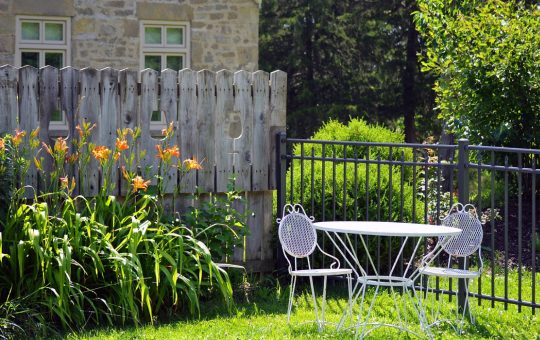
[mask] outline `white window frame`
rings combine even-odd
[[[191,50],[191,44],[190,23],[185,21],[167,21],[145,20],[140,20],[140,68],[141,70],[145,69],[145,56],[147,55],[160,56],[162,66],[166,66],[166,56],[183,56],[183,68],[190,68]],[[166,43],[166,30],[168,27],[181,28],[183,29],[183,44],[179,45],[169,44]],[[145,44],[145,27],[157,27],[161,28],[161,44]],[[162,129],[166,127],[166,120],[163,112],[161,112],[161,116],[159,121],[151,121],[150,126],[152,134],[156,135]]]
[[[183,55],[183,68],[190,68],[190,52],[191,41],[190,32],[190,26],[189,22],[181,21],[166,21],[144,20],[140,20],[140,62],[141,70],[145,68],[144,57],[146,54],[153,55],[161,55],[161,65],[166,65],[165,61],[166,55]],[[168,45],[166,42],[166,28],[168,27],[183,28],[183,45]],[[145,44],[145,27],[160,27],[162,36],[162,44]]]
[[[71,22],[69,17],[32,16],[16,16],[16,35],[15,39],[16,43],[15,65],[21,68],[21,52],[39,52],[39,67],[45,66],[45,52],[61,52],[63,56],[63,67],[69,66],[71,58]],[[64,34],[62,41],[49,41],[45,40],[45,23],[58,23],[63,24]],[[21,30],[23,22],[35,22],[39,24],[40,30],[40,40],[23,40]]]
[[[57,52],[62,53],[62,67],[70,66],[71,56],[71,21],[69,17],[33,16],[16,16],[16,28],[15,65],[21,68],[21,56],[22,52],[35,52],[39,53],[39,67],[45,66],[45,52]],[[61,111],[62,119],[58,121],[50,121],[49,130],[51,137],[66,136],[68,131],[68,126],[65,114],[59,103],[58,107]],[[63,24],[63,28],[64,32],[62,41],[49,41],[45,40],[45,23],[58,23]],[[35,22],[39,24],[40,40],[22,40],[22,22]]]

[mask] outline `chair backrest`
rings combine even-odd
[[[279,224],[278,233],[279,239],[284,251],[291,256],[298,258],[303,258],[312,254],[316,247],[317,243],[317,237],[316,232],[312,224],[313,218],[307,216],[302,206],[298,204],[293,205],[289,204],[285,204],[283,211],[283,218],[278,219]]]
[[[461,229],[462,231],[459,235],[455,237],[443,246],[444,251],[448,253],[449,255],[459,257],[465,257],[471,255],[480,248],[483,237],[483,231],[481,223],[478,218],[476,210],[471,204],[463,205],[457,202],[450,210],[449,214],[442,220],[442,225]]]

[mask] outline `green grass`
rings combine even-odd
[[[207,301],[200,306],[203,314],[199,320],[180,320],[164,322],[157,320],[157,324],[136,328],[98,329],[82,333],[74,333],[66,335],[67,339],[234,339],[282,339],[293,338],[298,339],[327,338],[354,339],[354,329],[348,329],[337,331],[334,324],[328,324],[323,332],[319,332],[313,322],[314,318],[311,296],[305,288],[297,295],[290,325],[286,315],[288,292],[288,287],[281,286],[275,281],[270,284],[260,285],[254,289],[248,302],[240,297],[235,313],[229,316],[223,309],[218,308],[219,302]],[[510,304],[506,311],[503,303],[496,303],[495,308],[491,308],[491,303],[485,300],[479,307],[476,299],[471,299],[472,314],[476,317],[476,324],[465,323],[464,335],[458,336],[449,324],[443,323],[432,329],[436,339],[456,339],[460,338],[473,339],[483,338],[488,339],[540,339],[540,310],[533,316],[530,308],[523,308],[521,313],[517,313],[517,307]],[[374,320],[380,322],[391,322],[396,319],[393,298],[388,293],[384,292],[378,296],[374,309]],[[327,321],[337,323],[346,305],[346,294],[343,288],[338,288],[336,293],[330,294],[327,300]],[[393,328],[382,327],[371,332],[369,338],[400,339],[417,337],[407,333],[401,333]],[[446,296],[442,305],[443,314],[450,315],[455,307],[455,297],[450,303]],[[511,271],[509,276],[510,280],[509,292],[513,295],[517,289],[517,272]],[[423,334],[409,307],[409,326],[413,331]],[[495,287],[498,294],[505,288],[498,276]],[[373,289],[367,295],[372,297]],[[352,326],[352,322],[347,323]]]

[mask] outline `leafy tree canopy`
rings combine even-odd
[[[487,0],[418,0],[419,11],[415,13],[415,22],[425,44],[421,69],[433,73],[437,78],[435,83],[436,99],[440,118],[445,120],[451,130],[461,137],[466,137],[475,143],[536,148],[540,147],[540,31],[540,6],[517,1]]]

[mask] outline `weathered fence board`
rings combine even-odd
[[[196,112],[197,104],[196,81],[196,72],[189,69],[184,69],[179,72],[178,78],[179,86],[179,136],[178,142],[183,158],[193,159],[196,155],[197,149],[197,131],[196,127],[197,121]],[[185,193],[190,193],[195,190],[196,182],[196,174],[195,171],[183,174],[180,184],[180,192]]]
[[[245,204],[235,203],[239,210],[249,212],[248,223],[251,233],[246,239],[245,249],[237,249],[232,259],[236,262],[244,262],[250,269],[268,268],[273,252],[270,246],[273,210],[271,189],[275,188],[275,132],[285,129],[286,74],[280,71],[270,73],[222,70],[216,73],[207,70],[197,71],[186,69],[180,71],[166,70],[159,72],[148,69],[141,72],[138,84],[139,71],[125,69],[120,71],[110,68],[98,70],[92,68],[78,69],[67,67],[59,71],[51,67],[37,69],[30,67],[16,68],[3,65],[0,69],[0,134],[13,133],[16,127],[28,133],[40,127],[39,141],[54,145],[50,128],[51,117],[59,109],[65,117],[64,125],[55,122],[54,136],[58,134],[67,139],[70,154],[76,151],[74,143],[79,137],[77,126],[86,122],[94,126],[88,141],[97,146],[105,146],[114,151],[118,129],[140,127],[141,137],[134,146],[135,161],[130,171],[138,170],[145,180],[152,179],[155,186],[159,163],[155,145],[162,143],[160,130],[171,122],[175,130],[168,146],[179,145],[181,156],[179,160],[196,159],[204,169],[183,173],[172,167],[165,175],[165,193],[181,192],[174,200],[167,198],[168,210],[183,208],[195,204],[189,193],[225,192],[232,177],[236,178],[235,187],[246,199]],[[66,171],[71,176],[75,176],[78,184],[76,193],[92,197],[104,186],[99,162],[90,156],[90,162],[77,179],[78,172],[74,165],[68,165]],[[109,178],[117,188],[106,187],[109,193],[124,195],[130,190],[131,183],[127,183],[118,172],[118,167],[129,165],[120,157]],[[30,188],[38,188],[37,170],[32,161],[24,181]],[[43,157],[42,165],[46,170],[51,168],[44,150],[29,157]],[[152,115],[159,111],[165,117],[160,126],[152,121]],[[33,197],[35,190],[30,190],[26,194]]]
[[[198,180],[197,184],[200,189],[205,192],[214,191],[214,173],[216,144],[215,137],[215,128],[214,124],[215,118],[215,107],[216,103],[215,92],[215,73],[207,70],[202,70],[197,73],[198,90],[197,113],[197,159],[204,165],[203,169],[198,171]]]
[[[215,139],[217,141],[221,141],[220,148],[222,152],[216,153],[216,191],[223,192],[227,190],[228,182],[233,175],[233,141],[236,133],[235,124],[235,119],[239,119],[239,115],[236,115],[234,111],[234,98],[233,73],[226,70],[222,70],[217,73],[216,80]]]
[[[178,122],[177,83],[177,72],[166,68],[161,74],[160,110],[164,112],[166,123],[166,125],[173,124],[173,128],[174,134],[172,138],[172,144],[177,144]],[[176,168],[170,167],[167,174],[162,174],[165,179],[164,190],[167,192],[173,192],[175,187],[177,184],[177,173]]]
[[[133,129],[138,126],[139,119],[138,114],[138,104],[139,106],[137,87],[137,72],[133,70],[124,69],[119,72],[120,102],[120,115],[118,121],[119,129],[128,128]],[[124,178],[120,175],[119,186],[120,186],[119,191],[121,195],[126,195],[129,190],[129,185]],[[122,157],[119,161],[119,167],[123,166],[127,167],[136,165],[134,164],[127,164]],[[138,147],[136,146],[134,151],[136,160],[138,160]],[[127,169],[130,171],[134,171],[136,169]]]
[[[118,95],[118,71],[111,68],[105,68],[100,71],[101,81],[101,112],[100,120],[101,124],[100,133],[100,143],[111,147],[112,149],[115,144],[116,138],[116,132],[118,121],[120,114],[120,99]],[[114,166],[110,168],[111,173],[110,177],[112,183],[107,183],[107,189],[110,195],[117,192],[117,167]]]
[[[71,149],[69,151],[72,155],[75,151],[75,144],[72,142],[77,138],[75,128],[78,121],[77,113],[78,105],[79,83],[79,70],[69,67],[67,67],[60,70],[60,78],[61,82],[60,93],[60,109],[65,115],[67,126],[68,145]],[[75,178],[76,183],[79,183],[79,179],[77,165],[72,164],[68,166],[68,175]],[[75,193],[78,194],[80,189],[76,185],[75,189]]]
[[[150,126],[151,118],[154,111],[158,110],[158,74],[156,71],[149,69],[142,70],[141,79],[140,110],[139,114],[141,131],[140,144],[139,144],[141,152],[139,162],[142,172],[143,178],[150,178],[152,172],[156,171],[158,163],[156,156],[156,151],[155,146],[157,142],[152,136]],[[156,179],[152,177],[152,184],[156,185],[157,183]]]
[[[81,95],[79,111],[79,119],[78,124],[82,127],[85,122],[95,126],[89,138],[90,142],[96,145],[102,145],[100,140],[102,124],[100,121],[100,99],[99,92],[100,76],[99,71],[93,68],[85,68],[80,71],[80,89]],[[84,176],[81,175],[79,188],[81,194],[91,196],[96,195],[99,189],[99,163],[92,156],[86,169],[84,171]]]
[[[38,70],[30,66],[24,66],[19,71],[19,114],[20,112],[19,123],[20,129],[30,133],[39,126],[38,115]],[[38,179],[37,170],[32,161],[24,179],[26,185],[25,194],[29,197],[33,197],[35,193],[31,188],[38,189]],[[29,157],[39,157],[37,151]]]
[[[250,80],[251,80],[251,73],[242,70],[234,73],[234,82],[236,87],[235,96],[235,111],[240,112],[242,132],[239,137],[234,139],[234,155],[233,164],[235,169],[236,183],[237,190],[243,191],[247,191],[251,190],[251,150],[253,139],[253,111]]]
[[[278,132],[285,131],[286,125],[286,107],[287,85],[287,73],[278,70],[271,73],[270,76],[270,85],[271,89],[270,94],[270,110],[269,114],[270,118],[270,133],[268,137],[270,138],[269,144],[270,146],[270,164],[276,164],[276,144],[274,138]],[[271,166],[269,176],[269,189],[276,190],[276,171],[278,170],[275,166]]]
[[[269,77],[268,73],[262,71],[253,72],[253,129],[252,156],[253,181],[252,186],[253,192],[268,189],[268,173],[270,162],[270,142],[269,135],[270,131],[269,98]]]
[[[18,71],[13,67],[9,65],[0,66],[0,134],[12,133],[16,126],[18,112],[17,95]]]

